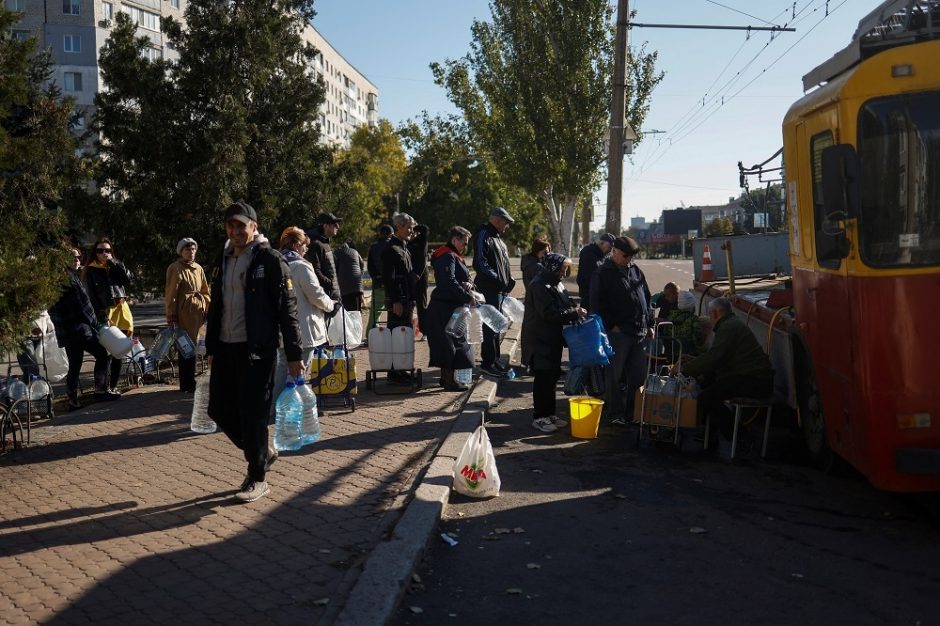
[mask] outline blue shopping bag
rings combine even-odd
[[[591,314],[581,321],[563,328],[563,335],[568,347],[570,365],[588,367],[609,365],[609,358],[613,353],[601,319],[597,315]]]

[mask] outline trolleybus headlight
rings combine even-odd
[[[913,76],[914,74],[913,66],[910,64],[900,64],[898,65],[893,65],[891,69],[891,74],[893,78],[902,77],[906,77]]]

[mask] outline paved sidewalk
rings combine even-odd
[[[464,394],[446,393],[436,386],[437,370],[424,373],[425,388],[414,395],[378,396],[361,388],[356,412],[330,408],[322,419],[324,436],[320,443],[295,453],[284,453],[268,475],[272,494],[250,505],[234,504],[232,497],[246,470],[241,455],[222,434],[196,436],[188,430],[191,398],[164,384],[131,391],[115,403],[97,403],[81,411],[56,417],[52,425],[34,430],[36,445],[0,457],[0,598],[2,623],[109,624],[144,623],[328,623],[337,617],[365,559],[396,524],[420,475],[449,431]],[[360,384],[368,367],[367,352],[357,349]],[[417,343],[416,364],[427,363],[427,346]]]

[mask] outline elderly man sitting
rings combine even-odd
[[[774,372],[768,356],[762,349],[753,333],[734,315],[730,301],[724,297],[712,300],[708,307],[709,318],[713,325],[714,338],[712,346],[704,353],[681,365],[673,365],[672,370],[673,375],[681,369],[684,374],[698,377],[703,388],[698,398],[698,403],[703,415],[710,416],[717,423],[721,434],[730,440],[733,428],[733,415],[723,402],[734,397],[745,397],[762,398],[772,395]]]

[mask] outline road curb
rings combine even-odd
[[[437,528],[451,491],[454,464],[468,437],[480,424],[484,414],[494,403],[498,382],[481,376],[475,384],[462,410],[453,421],[451,431],[443,440],[403,514],[391,532],[389,539],[380,543],[369,556],[341,611],[333,622],[334,626],[355,626],[387,624],[407,589],[414,571]],[[508,357],[511,361],[520,341],[519,331],[515,337],[508,337],[503,341],[508,343]]]

